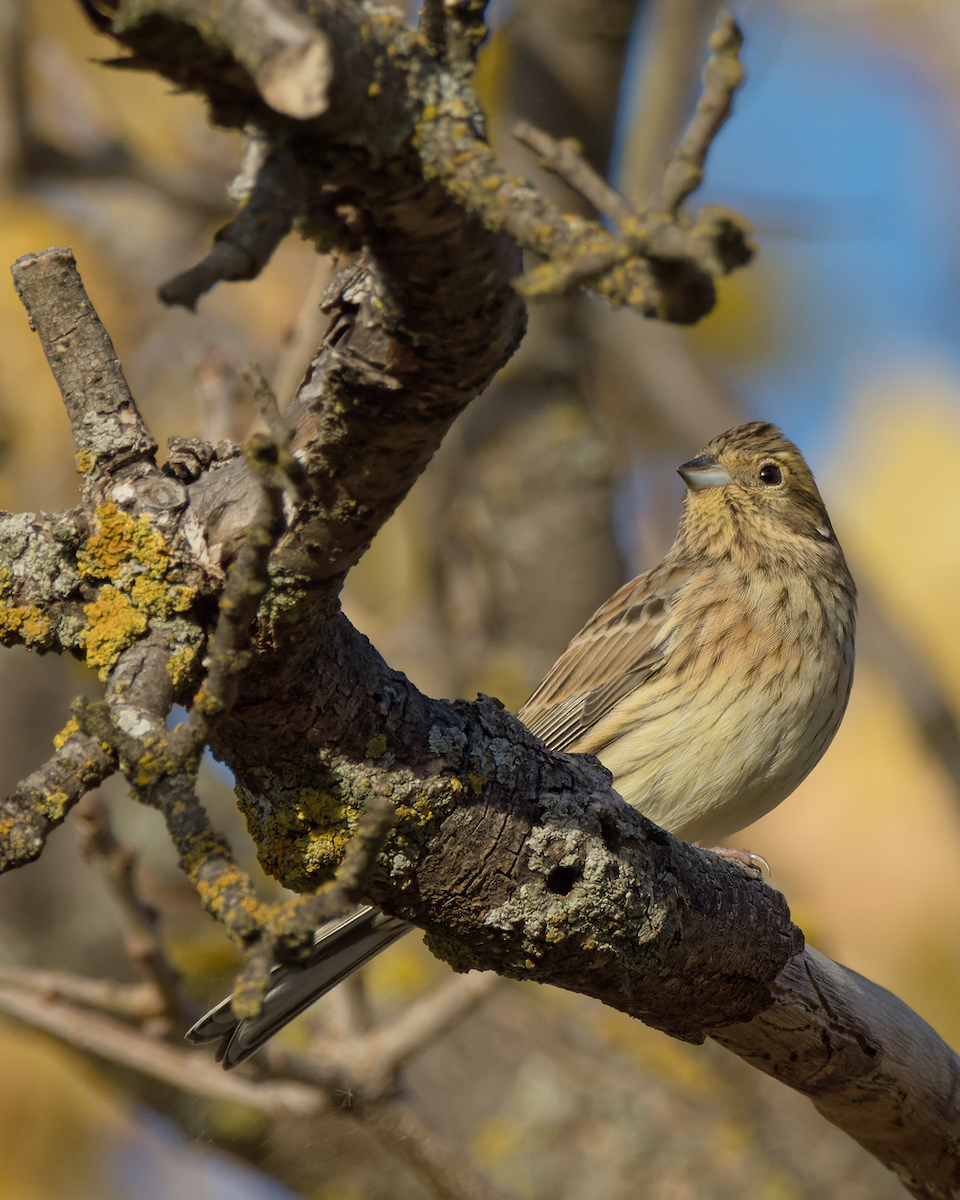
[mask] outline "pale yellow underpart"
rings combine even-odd
[[[736,604],[709,608],[677,598],[675,613],[682,613],[682,627],[663,630],[667,661],[663,670],[617,704],[567,751],[595,753],[614,776],[614,786],[625,800],[680,839],[713,845],[761,817],[787,797],[816,765],[837,731],[845,708],[853,671],[852,622],[847,614],[828,629],[807,580],[792,576],[786,608],[780,606],[783,578],[754,575],[746,596],[733,580],[711,580],[711,594],[740,595]],[[693,656],[686,670],[677,670],[689,654]],[[735,609],[742,619],[731,627]]]

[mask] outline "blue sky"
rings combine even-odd
[[[775,4],[733,6],[747,36],[743,53],[748,78],[737,99],[735,111],[711,150],[705,183],[692,202],[727,204],[754,221],[762,253],[773,257],[782,286],[782,323],[788,331],[773,361],[737,372],[732,381],[751,412],[783,423],[815,460],[829,450],[857,379],[927,359],[956,372],[960,358],[960,275],[954,215],[960,190],[945,103],[916,63],[871,36],[868,29],[804,22]],[[629,97],[637,83],[628,77],[623,92]]]

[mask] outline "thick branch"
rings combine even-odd
[[[606,780],[586,758],[547,754],[494,702],[447,705],[427,700],[382,662],[342,618],[327,622],[315,646],[285,660],[269,682],[254,675],[217,748],[234,767],[266,868],[293,886],[308,886],[303,848],[318,849],[323,810],[302,822],[301,848],[290,854],[291,806],[303,792],[253,781],[245,765],[264,761],[257,737],[272,746],[272,769],[282,776],[288,753],[297,755],[299,787],[332,793],[347,810],[381,789],[388,790],[403,815],[371,897],[426,929],[431,948],[459,969],[480,968],[580,991],[684,1039],[707,1034],[816,1100],[823,1113],[911,1182],[917,1196],[945,1198],[942,1181],[960,1168],[955,1141],[957,1059],[938,1037],[900,1002],[812,952],[798,957],[782,898],[745,871],[670,838],[606,791]],[[311,773],[305,747],[315,740],[325,749]],[[756,1006],[758,1015],[745,1023],[734,1012],[738,1005]],[[289,727],[298,701],[311,720]]]
[[[849,1134],[896,1174],[909,1192],[920,1200],[953,1200],[960,1192],[960,1059],[925,1022],[895,996],[809,947],[788,963],[773,985],[774,1004],[750,1022],[713,1032],[714,1039],[759,1069],[809,1096],[822,1115]]]
[[[215,730],[213,748],[233,769],[264,867],[295,890],[312,891],[332,870],[340,854],[342,822],[385,795],[397,806],[399,821],[368,895],[427,929],[432,949],[460,969],[480,968],[582,991],[682,1037],[700,1040],[703,1028],[767,1004],[766,983],[798,948],[799,933],[789,924],[783,899],[741,868],[669,838],[610,792],[608,773],[588,759],[549,755],[518,721],[492,701],[449,704],[426,699],[381,660],[343,617],[326,622],[312,642],[287,648],[270,670],[263,656],[243,681],[241,701]]]

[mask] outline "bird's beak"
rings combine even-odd
[[[704,454],[697,457],[681,465],[677,470],[691,491],[697,491],[709,488],[726,486],[732,484],[733,480],[729,473],[719,462],[716,456]]]

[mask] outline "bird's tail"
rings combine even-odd
[[[261,1013],[258,1018],[238,1020],[231,1011],[232,996],[227,998],[200,1019],[184,1036],[194,1045],[219,1041],[216,1058],[228,1070],[244,1061],[280,1029],[395,940],[411,930],[412,926],[371,906],[362,906],[350,915],[327,922],[314,934],[314,948],[303,966],[275,966],[272,970]]]

